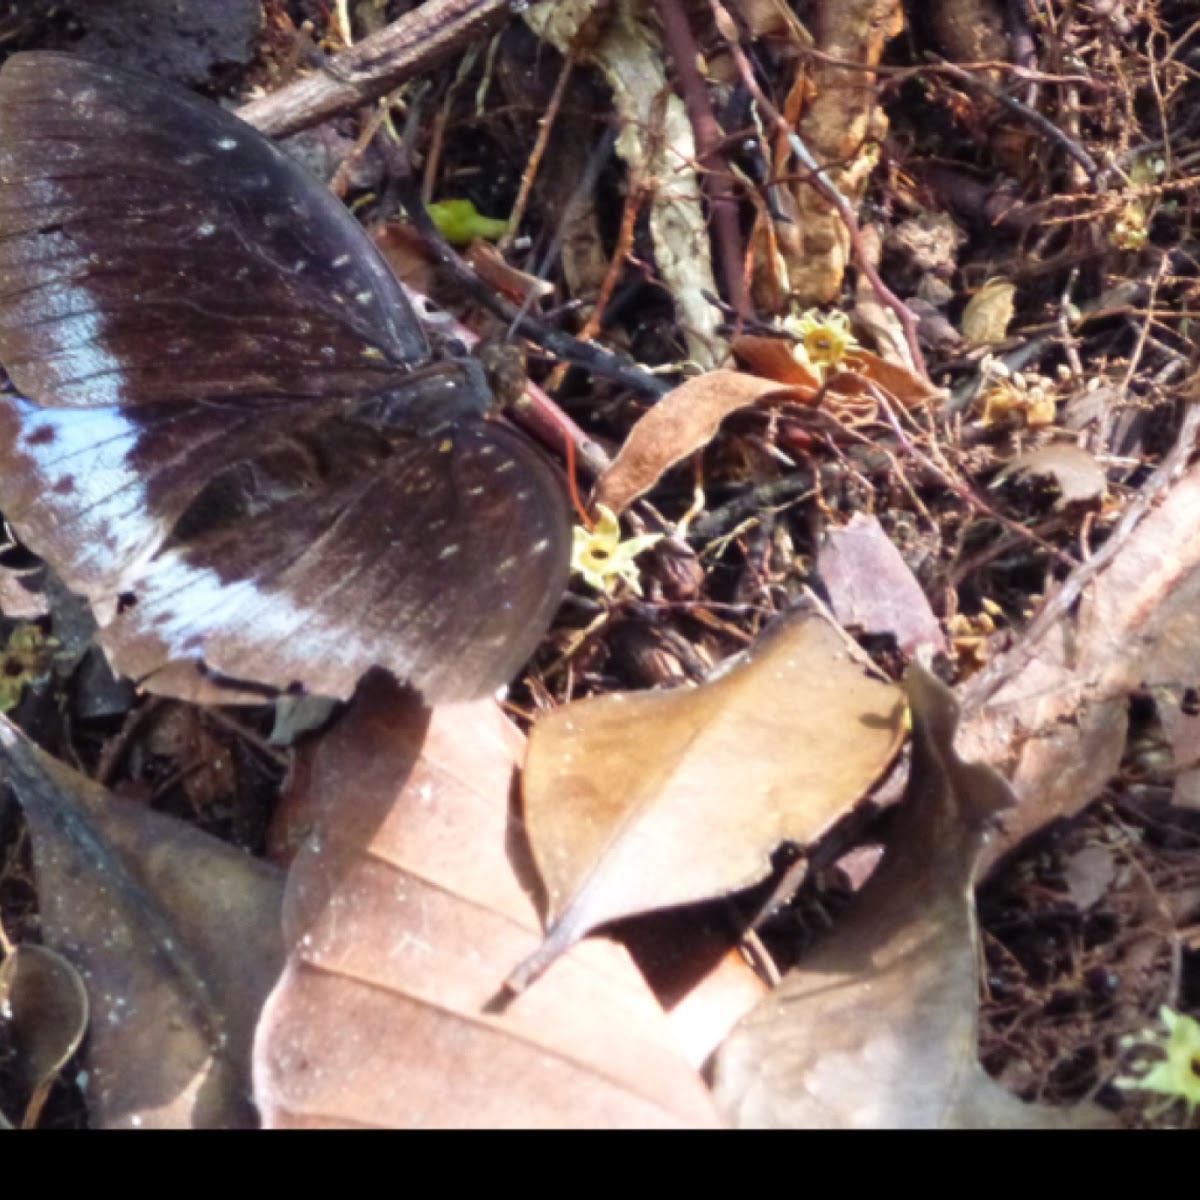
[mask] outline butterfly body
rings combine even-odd
[[[474,363],[429,361],[429,344],[399,284],[343,206],[269,141],[217,107],[166,84],[61,54],[16,54],[0,71],[0,359],[19,395],[0,395],[0,509],[21,537],[94,605],[105,649],[118,670],[167,693],[210,699],[212,679],[347,697],[365,670],[379,664],[439,702],[485,694],[514,674],[544,632],[565,584],[569,522],[556,470],[524,438],[495,419]]]

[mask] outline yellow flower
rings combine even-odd
[[[1151,1030],[1135,1044],[1159,1049],[1165,1056],[1144,1074],[1134,1078],[1121,1078],[1116,1081],[1118,1086],[1149,1091],[1185,1101],[1189,1121],[1200,1100],[1200,1023],[1189,1016],[1177,1013],[1165,1005],[1158,1012],[1166,1029],[1166,1035]]]
[[[591,586],[611,596],[621,580],[637,594],[642,594],[638,572],[633,560],[643,551],[661,540],[662,535],[641,535],[621,541],[619,520],[613,512],[604,505],[598,505],[598,522],[592,531],[578,526],[573,530],[572,568]]]
[[[21,623],[15,626],[6,645],[0,653],[0,712],[9,712],[17,705],[25,685],[45,676],[51,668],[52,651],[58,644],[56,640],[47,638],[37,625]]]
[[[858,345],[850,330],[849,318],[844,312],[836,311],[828,315],[821,314],[814,310],[809,310],[799,316],[786,318],[783,323],[784,329],[797,340],[792,352],[797,361],[821,372],[825,369],[839,364],[847,352]]]
[[[1120,250],[1139,250],[1147,243],[1149,236],[1147,227],[1149,218],[1143,203],[1135,199],[1125,204],[1113,229],[1112,241]]]

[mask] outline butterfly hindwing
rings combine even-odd
[[[567,578],[562,548],[570,535],[554,472],[525,440],[492,422],[482,421],[449,432],[433,454],[421,440],[389,458],[387,470],[324,490],[317,497],[297,496],[268,512],[154,557],[129,587],[136,600],[105,629],[101,642],[126,672],[144,680],[179,658],[197,658],[216,674],[286,689],[298,684],[326,695],[347,696],[369,666],[383,665],[434,701],[486,693],[515,672],[531,653],[553,614]]]

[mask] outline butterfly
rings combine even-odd
[[[571,534],[561,478],[540,451],[497,417],[473,360],[436,360],[403,289],[345,206],[271,142],[220,107],[167,83],[58,52],[14,54],[0,70],[0,359],[15,390],[0,395],[0,510],[19,537],[91,603],[100,627],[99,640],[115,669],[157,692],[194,699],[279,688],[346,698],[366,669],[381,665],[434,703],[485,695],[511,679],[544,635],[565,587]]]

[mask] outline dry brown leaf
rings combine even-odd
[[[661,692],[607,695],[570,704],[543,718],[532,732],[523,783],[526,828],[548,894],[548,934],[542,949],[513,976],[512,985],[521,987],[553,958],[599,924],[637,912],[723,895],[761,879],[769,868],[769,854],[782,840],[809,843],[854,804],[884,769],[902,737],[903,701],[898,688],[869,675],[841,632],[821,617],[796,614],[767,631],[744,661],[704,686]]]
[[[799,390],[781,387],[777,383],[732,371],[716,370],[686,381],[652,406],[633,428],[616,458],[597,484],[594,500],[619,515],[631,502],[654,486],[664,472],[710,442],[724,418],[738,410],[763,401],[801,400],[807,397]]]
[[[787,398],[798,403],[810,403],[821,393],[823,404],[836,411],[839,401],[855,400],[872,396],[871,384],[877,385],[907,408],[942,399],[944,392],[903,364],[893,362],[860,347],[851,347],[827,379],[825,392],[821,391],[821,380],[809,367],[796,360],[786,339],[744,334],[733,342],[732,348],[737,357],[758,376],[800,389],[797,394]]]
[[[1060,494],[1054,506],[1058,510],[1074,503],[1091,502],[1103,497],[1106,490],[1106,476],[1104,470],[1089,451],[1073,443],[1053,443],[1021,454],[1004,468],[996,478],[997,483],[1009,478],[1019,478],[1028,476],[1049,478],[1058,486]]]
[[[1002,341],[1005,337],[1014,312],[1015,286],[1005,279],[989,279],[970,300],[963,311],[961,323],[963,336],[969,346],[979,346]]]
[[[308,774],[314,825],[313,841],[299,854],[288,881],[285,922],[293,951],[286,971],[267,1006],[255,1050],[257,1099],[268,1126],[508,1127],[709,1125],[716,1120],[705,1085],[680,1053],[661,1010],[622,949],[610,943],[590,944],[561,962],[543,985],[502,1010],[494,1002],[507,969],[538,942],[539,930],[522,838],[510,812],[509,796],[520,737],[491,702],[427,711],[379,674],[365,680],[346,718],[321,741]]]
[[[93,1126],[209,1127],[253,1124],[249,1095],[249,1050],[260,1006],[280,968],[279,906],[282,882],[277,870],[184,824],[120,799],[45,755],[7,721],[0,719],[0,738],[7,776],[22,806],[31,833],[44,940],[77,967],[88,991],[93,1019],[87,1049],[89,1110]]]
[[[16,1066],[28,1092],[22,1127],[34,1127],[50,1088],[62,1068],[78,1048],[88,1025],[88,996],[79,975],[65,958],[44,946],[29,944],[15,946],[12,952],[0,965],[0,1011],[7,1019],[18,1058]]]
[[[1020,803],[987,855],[989,862],[1050,821],[1076,813],[1093,800],[1118,768],[1126,741],[1129,694],[1144,686],[1193,685],[1200,672],[1200,511],[1200,467],[1193,467],[1142,520],[1111,562],[1084,592],[1076,617],[1063,620],[1049,631],[1030,655],[1021,642],[970,681],[963,694],[967,715],[959,741],[965,754],[998,767],[1010,780]],[[996,677],[1008,680],[988,697]]]
[[[943,653],[946,648],[941,628],[919,584],[874,515],[856,514],[845,527],[829,529],[822,540],[817,569],[827,590],[832,610],[843,627],[859,628],[868,633],[892,633],[901,651],[910,657],[921,645]]]
[[[907,408],[944,399],[945,392],[903,364],[889,361],[870,351],[860,348],[851,348],[841,362],[841,370],[829,380],[829,388],[832,395],[848,397],[871,394],[863,381],[869,381],[879,386]]]
[[[1093,1109],[1060,1110],[1024,1105],[984,1074],[976,1055],[978,951],[972,891],[976,865],[989,822],[1012,801],[1003,779],[987,767],[962,762],[952,748],[958,706],[947,688],[915,665],[907,678],[913,714],[913,758],[908,789],[883,861],[843,919],[724,1044],[716,1060],[716,1097],[732,1120],[742,1127],[851,1128],[1032,1127],[1090,1125],[1102,1120]]]
[[[798,360],[792,351],[792,343],[788,339],[755,335],[742,335],[732,340],[731,350],[753,373],[767,380],[804,390],[809,394],[798,397],[800,403],[816,397],[821,387],[821,379],[810,366]]]

